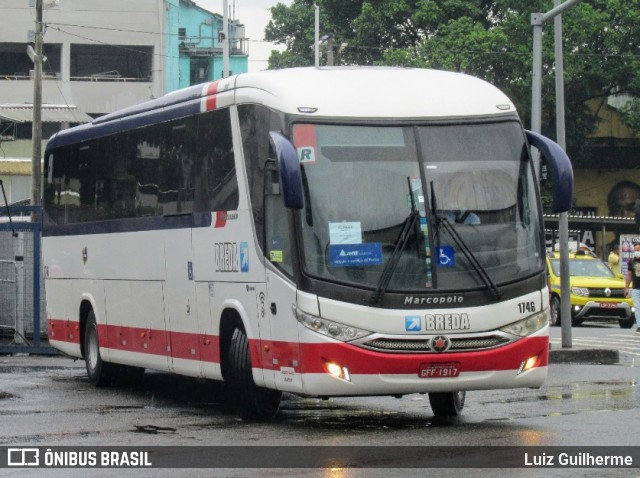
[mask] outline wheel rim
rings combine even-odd
[[[99,354],[98,356],[97,335],[93,327],[87,332],[89,333],[88,348],[87,352],[88,358],[88,362],[91,369],[93,370],[97,367]]]

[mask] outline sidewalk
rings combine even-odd
[[[573,363],[592,364],[609,365],[619,363],[620,357],[619,351],[615,349],[580,347],[565,348],[557,347],[552,347],[550,343],[549,358],[549,364],[569,364]]]

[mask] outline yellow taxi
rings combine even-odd
[[[618,321],[620,328],[631,328],[635,320],[635,311],[631,298],[624,297],[624,280],[617,277],[604,262],[597,258],[581,251],[574,253],[569,253],[569,260],[571,317],[572,325],[579,325],[586,321]],[[561,294],[560,277],[560,264],[559,253],[549,253],[547,257],[547,262],[550,286],[551,325],[560,325],[560,298]]]

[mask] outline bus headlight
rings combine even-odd
[[[298,321],[307,328],[313,331],[332,338],[345,342],[356,340],[372,333],[372,332],[355,327],[342,324],[309,314],[303,312],[293,304],[292,309]]]
[[[507,333],[521,337],[525,337],[534,333],[541,329],[548,324],[549,317],[547,311],[545,310],[540,313],[531,316],[501,328],[500,330]]]

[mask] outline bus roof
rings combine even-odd
[[[515,106],[500,90],[483,80],[464,74],[434,70],[387,67],[306,67],[241,74],[213,82],[189,87],[100,117],[87,124],[59,132],[51,138],[46,148],[57,147],[107,135],[120,131],[194,114],[230,104],[259,103],[285,113],[306,115],[312,118],[410,119],[422,119],[482,117],[515,113]]]
[[[392,67],[316,67],[284,70],[270,70],[238,76],[236,83],[238,94],[242,97],[242,88],[262,88],[277,99],[278,109],[287,113],[300,114],[299,108],[318,109],[310,116],[368,118],[423,118],[479,116],[500,114],[506,111],[514,112],[515,108],[511,101],[498,89],[485,81],[468,75],[446,71]]]

